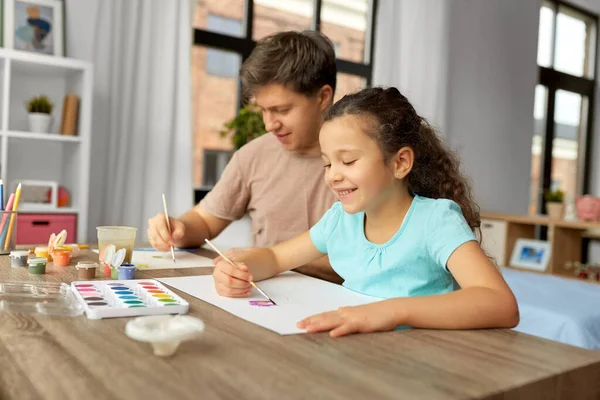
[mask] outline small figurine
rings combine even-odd
[[[583,196],[578,196],[576,202],[576,213],[580,220],[584,221],[593,222],[598,222],[600,219],[600,198],[589,195],[585,195]]]

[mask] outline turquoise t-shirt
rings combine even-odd
[[[466,221],[457,203],[447,199],[433,199],[419,196],[415,196],[400,228],[388,242],[380,245],[369,242],[364,233],[364,212],[349,214],[344,211],[340,202],[336,202],[310,230],[311,239],[319,251],[328,255],[332,268],[345,280],[344,286],[359,293],[382,298],[387,298],[430,295],[447,293],[459,288],[446,266],[447,261],[452,253],[461,245],[476,238]]]

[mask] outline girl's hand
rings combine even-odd
[[[227,297],[247,297],[251,294],[252,287],[249,282],[254,279],[249,271],[247,266],[243,263],[235,262],[235,255],[240,252],[232,249],[224,254],[237,265],[235,267],[220,257],[214,258],[213,263],[215,266],[213,273],[213,278],[215,282],[215,289],[219,295]]]
[[[391,309],[382,302],[359,306],[347,307],[341,307],[337,310],[318,314],[304,319],[297,324],[298,328],[305,329],[309,332],[313,332],[330,331],[330,336],[337,337],[353,333],[364,333],[380,331],[389,331],[394,329],[398,324]]]

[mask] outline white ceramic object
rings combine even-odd
[[[182,341],[193,339],[201,334],[204,330],[204,324],[202,320],[188,315],[160,315],[156,316],[142,316],[129,321],[126,326],[126,335],[131,338],[137,340],[151,343],[153,348],[154,354],[158,356],[170,356],[174,354]]]
[[[28,116],[29,117],[30,131],[36,133],[50,133],[50,127],[52,120],[51,115],[43,113],[29,113]]]

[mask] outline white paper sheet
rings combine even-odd
[[[367,296],[357,293],[338,285],[293,272],[286,272],[268,280],[257,283],[260,288],[277,303],[277,306],[266,307],[250,306],[249,300],[266,300],[259,292],[253,289],[251,296],[247,298],[229,298],[218,295],[214,287],[212,275],[166,278],[158,278],[158,280],[172,287],[216,306],[241,318],[271,330],[282,335],[304,333],[305,331],[296,327],[296,323],[306,317],[322,312],[334,310],[342,306],[351,306],[371,303],[382,299]]]
[[[145,264],[148,267],[139,267],[139,269],[164,269],[183,268],[206,267],[213,267],[212,260],[208,258],[187,251],[177,250],[175,252],[176,263],[173,263],[171,252],[160,252],[148,249],[140,250],[135,250],[134,248],[132,260],[133,263]],[[96,248],[92,251],[99,253],[99,252]]]
[[[146,264],[149,269],[161,269],[182,268],[205,267],[212,267],[212,260],[208,258],[186,251],[176,251],[175,253],[176,263],[173,262],[171,252],[161,252],[145,250],[141,251],[133,251],[132,263],[137,263]]]

